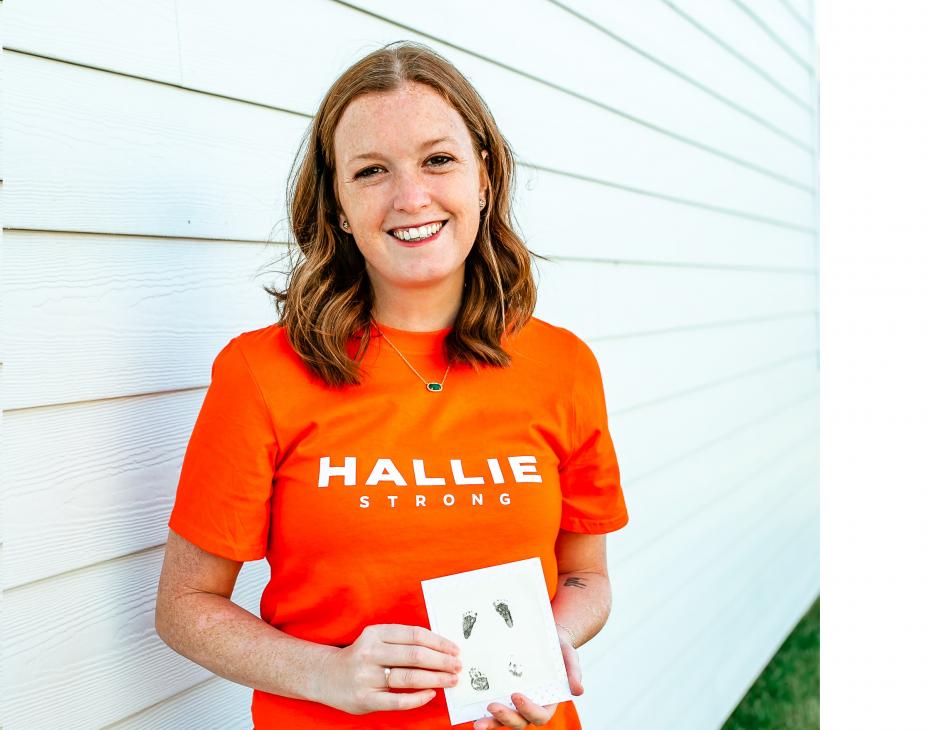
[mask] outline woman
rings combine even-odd
[[[301,255],[277,299],[279,323],[234,337],[213,361],[212,379],[188,445],[171,517],[156,611],[157,633],[175,650],[223,677],[254,688],[252,711],[255,728],[437,728],[450,726],[442,689],[469,678],[454,639],[430,632],[420,584],[426,579],[538,556],[542,562],[571,690],[582,693],[577,647],[599,632],[612,606],[603,535],[628,523],[607,421],[600,370],[590,348],[570,332],[532,317],[536,297],[529,252],[510,226],[512,153],[479,95],[450,63],[422,45],[407,43],[375,51],[346,71],[328,91],[313,122],[290,196],[291,224]],[[580,728],[572,701],[543,707],[516,693],[514,710],[495,702],[474,728]],[[261,598],[261,620],[228,601],[243,561],[268,558],[272,576]]]

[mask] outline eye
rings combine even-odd
[[[434,155],[428,159],[428,163],[437,160],[442,160],[430,166],[437,167],[445,166],[454,161],[452,157],[442,154],[438,155]],[[355,178],[366,178],[374,176],[374,171],[384,169],[379,166],[373,166],[362,170],[355,175]]]
[[[383,169],[377,166],[372,166],[374,167],[366,168],[355,175],[356,178],[367,177],[371,176],[369,173],[374,170]]]

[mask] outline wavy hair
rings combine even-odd
[[[331,388],[358,384],[362,381],[361,359],[370,341],[374,294],[362,256],[351,234],[340,230],[335,185],[334,131],[348,104],[365,93],[395,91],[407,82],[423,83],[436,91],[461,115],[470,134],[477,161],[487,149],[488,194],[473,247],[466,258],[462,302],[444,346],[449,364],[466,363],[475,369],[481,366],[507,367],[512,360],[501,343],[528,323],[536,305],[537,291],[532,272],[532,257],[546,258],[529,250],[513,228],[512,199],[515,168],[513,153],[481,96],[450,62],[423,44],[403,40],[380,48],[349,67],[328,89],[295,158],[287,186],[288,219],[293,240],[285,288],[263,287],[274,298],[280,326],[285,327],[289,342],[307,366]],[[358,339],[355,358],[348,354],[348,340]]]

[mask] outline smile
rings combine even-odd
[[[389,233],[403,245],[410,246],[419,245],[430,242],[437,238],[447,221],[442,221],[444,222],[431,224],[417,228],[405,229],[397,229]]]

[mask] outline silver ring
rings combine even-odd
[[[391,668],[385,667],[384,670],[386,685],[387,688],[390,688],[389,680],[391,672]]]

